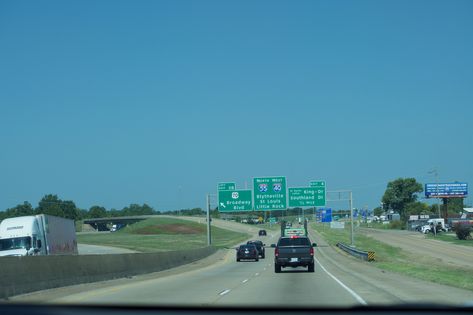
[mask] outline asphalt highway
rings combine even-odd
[[[142,281],[73,294],[53,301],[62,303],[137,304],[196,305],[230,305],[265,306],[269,305],[288,306],[334,306],[347,306],[364,304],[363,300],[342,286],[321,268],[316,268],[316,273],[307,273],[305,268],[284,269],[283,273],[275,275],[273,264],[273,249],[267,248],[267,258],[258,261],[236,262],[234,252],[230,251],[221,262],[204,268],[167,277]],[[276,235],[261,238],[268,244],[276,240]]]
[[[127,305],[150,305],[194,306],[198,305],[215,306],[294,306],[341,307],[361,305],[418,303],[435,304],[471,305],[473,301],[473,292],[417,279],[381,270],[366,262],[362,262],[326,244],[316,231],[310,231],[310,238],[320,244],[316,249],[316,269],[314,273],[308,273],[305,268],[285,268],[281,274],[274,273],[273,249],[268,246],[279,238],[279,233],[270,231],[266,237],[260,237],[266,245],[266,259],[261,259],[257,262],[236,262],[234,249],[220,252],[199,262],[154,274],[137,276],[132,279],[123,279],[91,284],[86,284],[34,293],[23,296],[13,297],[11,301],[18,301],[55,303]],[[255,235],[259,228],[233,223],[224,223],[228,229],[232,224]],[[216,225],[224,224],[216,221]]]

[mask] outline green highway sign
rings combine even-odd
[[[254,199],[254,206],[256,211],[261,210],[267,211],[276,210],[285,210],[287,206],[286,179],[287,178],[279,176],[280,177],[267,177],[255,178],[253,179]]]
[[[326,182],[321,180],[317,181],[312,181],[310,182],[310,186],[311,188],[315,188],[317,191],[316,204],[313,206],[325,206],[326,202]]]
[[[325,189],[326,183],[325,181],[311,181],[310,183],[310,187],[324,187]]]
[[[219,212],[227,212],[246,211],[250,211],[253,209],[252,200],[252,190],[218,190],[218,208]]]
[[[306,207],[323,206],[322,200],[325,201],[325,193],[319,193],[320,188],[310,187],[303,187],[301,188],[288,188],[289,196],[289,207]]]
[[[218,184],[218,191],[223,190],[235,190],[236,188],[236,184],[231,182],[223,182]]]

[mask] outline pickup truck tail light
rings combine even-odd
[[[278,248],[275,248],[275,257],[278,257],[279,256],[279,252]]]
[[[314,254],[314,249],[312,246],[310,249],[310,255],[313,256]]]

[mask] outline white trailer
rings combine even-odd
[[[48,215],[40,214],[40,215],[11,218],[3,220],[0,224],[0,256],[18,256],[41,255],[63,255],[78,254],[75,230],[75,225],[73,220]]]

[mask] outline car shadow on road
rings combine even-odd
[[[307,273],[307,269],[303,270],[282,270],[281,273]]]

